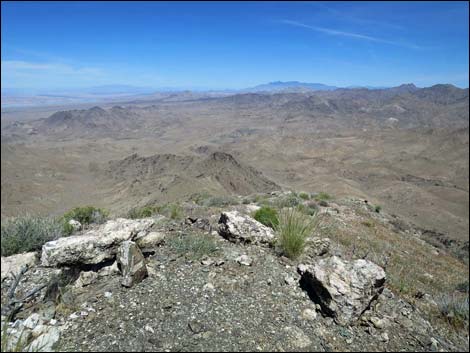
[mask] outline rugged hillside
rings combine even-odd
[[[265,177],[258,171],[252,167],[239,162],[231,154],[220,152],[214,152],[206,157],[192,156],[181,156],[169,154],[159,154],[147,157],[142,157],[134,154],[122,160],[110,162],[105,172],[106,176],[112,178],[115,185],[112,189],[119,193],[119,198],[129,199],[143,197],[148,203],[157,200],[176,200],[200,192],[207,192],[220,195],[231,194],[245,195],[256,192],[266,192],[278,190],[279,186]]]

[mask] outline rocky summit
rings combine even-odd
[[[431,288],[407,293],[396,276],[397,256],[393,251],[402,252],[401,262],[419,252],[439,253],[434,261],[452,261],[451,257],[423,241],[419,234],[397,229],[394,218],[385,213],[378,213],[361,200],[355,199],[319,202],[317,208],[318,226],[309,234],[303,254],[292,258],[285,257],[280,247],[279,229],[266,226],[253,218],[253,211],[261,207],[246,198],[223,207],[200,207],[188,201],[182,209],[192,214],[178,219],[160,215],[137,219],[119,218],[77,229],[72,235],[45,243],[39,252],[2,257],[2,328],[2,348],[8,351],[20,346],[27,351],[355,351],[435,351],[468,350],[468,337],[460,330],[434,318],[439,308]],[[361,247],[361,238],[370,245],[369,234],[403,244],[389,253],[372,253]],[[280,202],[297,194],[274,192],[256,198],[265,202]],[[356,247],[351,248],[338,236],[346,230],[356,241]],[[420,271],[433,271],[430,266]]]

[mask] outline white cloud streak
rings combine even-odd
[[[309,25],[299,22],[285,19],[280,21],[283,24],[309,29],[318,32],[323,33],[334,36],[340,36],[347,37],[355,39],[387,44],[404,47],[412,49],[422,49],[422,47],[412,44],[399,42],[397,41],[392,41],[376,37],[361,34],[322,27]]]

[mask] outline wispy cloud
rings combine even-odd
[[[346,21],[363,25],[371,25],[375,27],[381,27],[388,28],[394,30],[398,30],[402,31],[406,29],[397,23],[393,23],[385,21],[382,18],[380,21],[367,18],[359,17],[351,13],[350,9],[346,10],[339,11],[335,9],[320,2],[314,2],[313,5],[324,10],[329,14],[336,18],[345,20]]]
[[[50,84],[64,85],[70,82],[76,82],[81,84],[94,82],[97,80],[106,80],[108,75],[101,68],[84,66],[77,66],[60,63],[48,62],[39,62],[16,60],[2,60],[1,64],[2,86],[9,87],[17,87],[35,85],[40,83],[44,84],[46,82]]]
[[[98,75],[102,73],[101,69],[89,67],[73,67],[73,66],[60,63],[41,63],[24,61],[16,60],[2,60],[1,65],[2,71],[9,72],[9,73],[22,71],[26,72],[43,71],[51,71],[57,74],[70,74],[74,75],[87,74],[91,74]]]
[[[373,42],[388,44],[398,46],[404,47],[412,49],[423,49],[423,47],[413,44],[396,41],[387,40],[385,39],[367,35],[351,32],[349,32],[333,29],[317,26],[308,25],[300,22],[285,19],[280,21],[280,23],[288,25],[293,26],[310,29],[317,32],[324,33],[329,35],[346,37]]]

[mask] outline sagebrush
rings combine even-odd
[[[1,256],[8,256],[20,253],[40,250],[43,244],[49,241],[54,240],[64,235],[64,230],[62,222],[52,218],[26,215],[2,221],[1,230]]]

